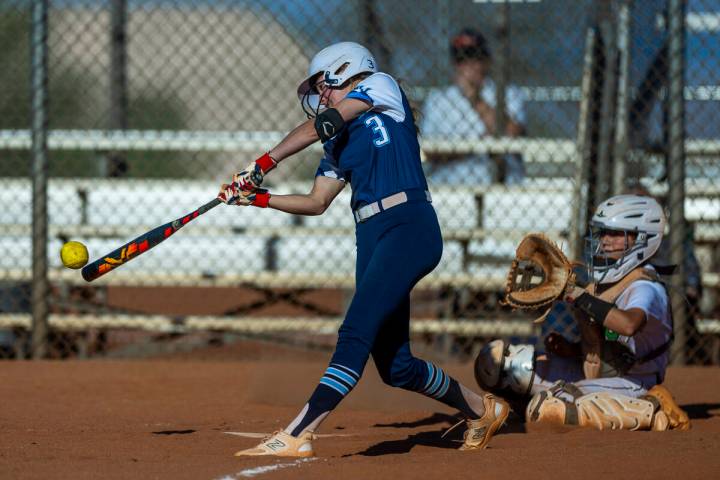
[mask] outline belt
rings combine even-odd
[[[364,206],[353,211],[356,223],[361,223],[375,215],[393,207],[410,201],[414,202],[422,200],[432,202],[430,192],[426,190],[407,190],[391,195],[380,200]]]

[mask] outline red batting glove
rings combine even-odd
[[[250,164],[242,171],[233,177],[233,184],[235,184],[239,190],[248,191],[259,188],[261,185],[265,174],[277,166],[277,162],[267,153]]]

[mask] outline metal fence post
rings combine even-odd
[[[631,20],[630,11],[632,0],[624,0],[619,7],[618,18],[617,46],[618,64],[618,76],[616,118],[614,150],[613,155],[613,180],[612,191],[614,195],[622,194],[628,188],[628,164],[629,130],[630,82],[629,78],[630,74],[631,53],[630,42]]]
[[[111,43],[110,80],[110,129],[125,130],[127,126],[127,112],[128,108],[127,87],[127,56],[126,52],[127,46],[126,26],[127,22],[127,0],[111,0]],[[107,160],[107,175],[111,177],[121,177],[127,173],[127,161],[124,154],[117,151],[109,152]]]
[[[48,0],[34,0],[32,4],[31,24],[31,79],[32,143],[32,312],[32,357],[36,359],[43,358],[47,352],[48,312],[48,299],[49,287],[47,275],[47,243],[48,239],[47,224],[47,108],[47,66]]]
[[[612,189],[613,148],[614,138],[618,69],[617,26],[616,22],[617,18],[615,8],[615,2],[609,2],[601,1],[598,7],[598,23],[605,50],[605,66],[603,82],[597,165],[596,171],[597,185],[595,204],[609,197]]]
[[[365,36],[364,43],[376,57],[380,69],[389,69],[391,66],[391,53],[387,46],[381,18],[378,12],[378,7],[375,0],[364,0],[362,4]]]
[[[499,46],[496,51],[494,63],[496,90],[496,107],[495,111],[496,131],[496,136],[501,137],[505,136],[506,132],[507,119],[506,92],[509,79],[510,53],[510,4],[505,2],[497,7],[499,12],[497,16],[496,25],[497,38]]]
[[[685,151],[684,147],[685,135],[684,100],[685,46],[685,0],[669,0],[669,88],[668,92],[669,130],[668,148],[669,152],[669,170],[668,175],[669,187],[670,231],[671,259],[678,266],[678,271],[671,281],[671,299],[674,318],[675,339],[672,350],[673,365],[685,365],[685,348],[687,340],[686,329],[686,305],[684,291],[684,268],[685,252],[683,246],[686,233],[684,205],[685,193]]]
[[[594,131],[597,127],[595,112],[598,107],[595,93],[598,88],[598,81],[597,74],[598,64],[597,51],[598,33],[595,28],[589,28],[586,34],[582,81],[581,89],[582,93],[579,108],[577,143],[577,165],[574,179],[575,179],[572,213],[574,225],[571,231],[570,240],[571,254],[573,259],[579,260],[583,259],[584,240],[589,212],[592,208],[590,196],[589,177],[594,147],[593,143]]]

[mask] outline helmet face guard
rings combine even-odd
[[[624,230],[613,230],[591,222],[588,235],[585,239],[585,263],[588,267],[588,274],[597,284],[613,283],[619,280],[645,260],[643,253],[648,246],[648,235],[643,232],[631,232]],[[624,234],[623,252],[605,252],[602,245],[602,237],[609,232],[618,232]],[[635,237],[631,244],[631,235]]]
[[[324,107],[320,104],[320,96],[316,86],[316,77],[320,77],[318,73],[306,81],[308,85],[300,97],[301,106],[307,118],[313,118],[317,116]]]

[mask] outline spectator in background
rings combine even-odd
[[[496,126],[496,85],[489,76],[492,58],[486,39],[480,32],[466,27],[452,39],[450,47],[451,58],[454,65],[454,85],[431,90],[424,104],[420,128],[421,134],[427,138],[436,137],[453,140],[475,140],[485,136],[498,134]],[[509,184],[519,184],[525,176],[520,155],[502,155],[495,161],[488,155],[473,155],[461,157],[445,155],[433,155],[428,158],[432,163],[429,174],[431,182],[437,183],[473,185],[490,183],[496,179]],[[517,137],[524,134],[526,117],[522,92],[514,86],[507,86],[506,92],[507,125],[502,135]]]

